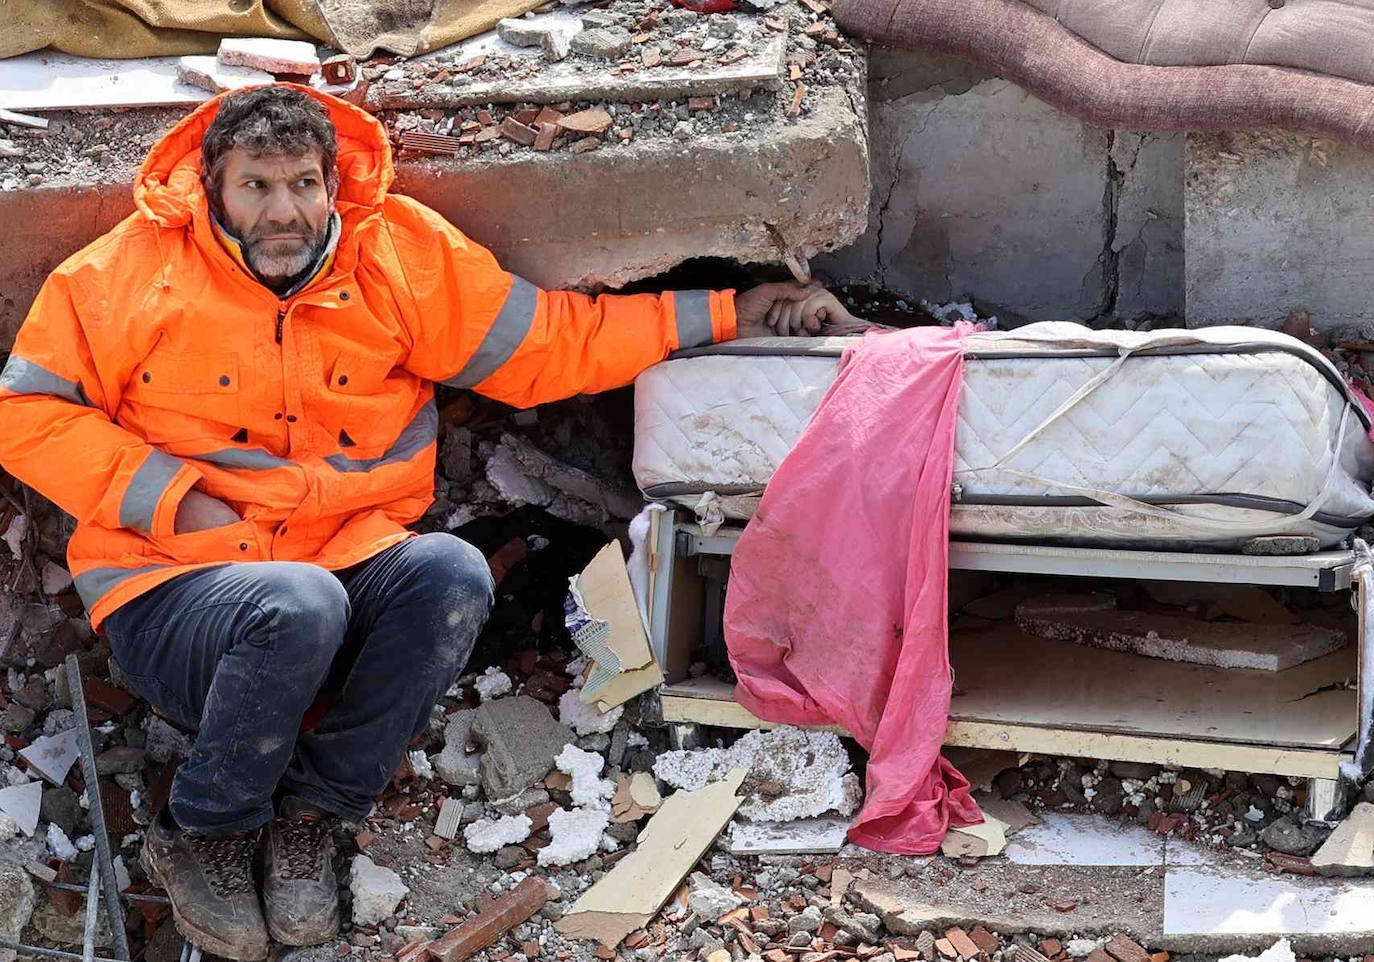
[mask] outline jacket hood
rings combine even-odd
[[[134,202],[143,215],[160,226],[172,228],[186,225],[205,201],[200,179],[202,138],[227,94],[220,94],[203,104],[179,122],[155,144],[141,166],[134,183]],[[324,105],[337,131],[339,183],[338,201],[372,207],[380,206],[394,178],[391,150],[382,124],[365,111],[338,98],[295,84],[282,84],[304,92]]]

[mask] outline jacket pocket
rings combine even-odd
[[[180,564],[197,564],[215,562],[244,561],[258,560],[257,542],[254,522],[246,519],[232,524],[190,532],[149,539],[150,543],[160,552]]]
[[[149,442],[172,442],[207,437],[227,437],[241,426],[242,398],[241,375],[237,353],[191,353],[156,348],[135,370],[125,390],[117,420]]]

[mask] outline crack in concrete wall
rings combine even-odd
[[[1008,82],[982,74],[966,62],[943,55],[876,52],[871,56],[869,97],[873,192],[868,232],[852,247],[817,261],[817,269],[836,279],[875,285],[917,300],[969,300],[1011,324],[1043,319],[1075,319],[1099,326],[1153,324],[1182,316],[1182,135],[1114,132],[1088,127],[1048,106]]]

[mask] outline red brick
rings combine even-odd
[[[589,134],[599,136],[605,133],[613,124],[613,119],[604,108],[597,106],[561,118],[557,123],[560,128],[574,133]]]
[[[83,676],[86,703],[104,710],[116,716],[122,716],[130,710],[135,701],[134,697],[118,688],[92,676]]]
[[[969,937],[983,953],[991,955],[1001,949],[1001,941],[980,924],[970,931]]]
[[[535,143],[538,133],[535,129],[520,122],[513,117],[506,117],[500,126],[501,134],[510,140],[523,146],[531,146]]]
[[[955,926],[944,933],[945,938],[954,948],[960,958],[966,960],[976,958],[981,950],[965,931]]]
[[[542,879],[528,876],[512,890],[481,911],[477,917],[466,922],[429,944],[428,955],[439,962],[458,962],[491,945],[516,926],[526,921],[544,906],[549,897],[549,889]]]
[[[1143,947],[1124,935],[1116,935],[1107,941],[1103,947],[1105,951],[1119,962],[1150,962],[1150,955]]]

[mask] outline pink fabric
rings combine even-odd
[[[878,850],[914,854],[935,852],[948,829],[983,821],[965,779],[940,753],[951,697],[947,626],[948,518],[955,426],[967,324],[956,329],[926,328],[870,335],[845,353],[839,374],[798,443],[774,475],[734,554],[725,614],[726,641],[738,680],[736,700],[763,719],[798,725],[839,724],[869,752],[866,801],[849,831],[851,841]]]

